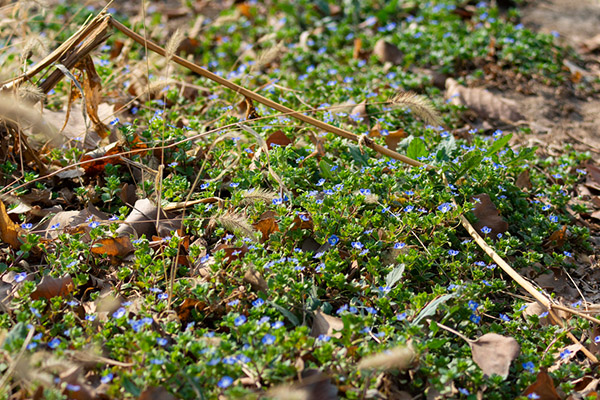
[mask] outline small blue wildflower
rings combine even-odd
[[[527,398],[536,400],[542,398],[537,393],[534,392],[530,393],[527,397]]]
[[[270,326],[274,329],[278,329],[284,326],[284,323],[281,321],[277,321],[275,322]]]
[[[399,242],[394,244],[394,249],[401,249],[405,247],[407,245],[403,242]]]
[[[337,315],[338,313],[338,315],[342,313],[343,312],[348,310],[348,305],[346,304],[342,305],[336,312]]]
[[[480,323],[481,317],[475,314],[471,314],[471,316],[469,318],[473,323],[478,324]]]
[[[225,389],[230,386],[233,382],[233,378],[232,378],[228,376],[224,376],[219,380],[218,384],[217,384],[219,388],[224,389]]]
[[[331,246],[335,246],[339,241],[339,238],[335,235],[333,235],[328,238],[328,242]]]
[[[371,193],[370,189],[361,189],[363,188],[359,189],[360,194],[361,194],[365,196],[370,195]]]
[[[600,343],[600,336],[596,336],[594,339],[594,341],[596,344]]]
[[[406,212],[410,212],[414,210],[414,206],[413,205],[409,205],[405,207],[404,210]]]
[[[511,319],[506,314],[500,313],[499,316],[500,319],[506,322],[510,322]]]
[[[100,222],[96,221],[93,221],[89,223],[88,226],[93,229],[94,228],[98,227],[99,225],[100,227]]]
[[[569,251],[564,251],[563,253],[565,257],[571,257],[573,256],[572,253],[568,252]]]
[[[116,118],[109,123],[112,126],[116,125],[119,121],[119,118]]]
[[[549,220],[552,222],[557,223],[558,221],[558,216],[551,215],[550,217],[549,215]]]
[[[490,233],[491,233],[492,229],[487,226],[485,226],[481,228],[482,233],[486,234],[486,235]]]
[[[355,306],[351,306],[348,308],[348,312],[353,313],[351,314],[355,314],[359,311],[358,310]]]
[[[356,249],[361,249],[365,246],[359,241],[353,241],[355,242],[351,242],[352,247]]]
[[[256,308],[261,306],[264,305],[265,301],[261,298],[257,298],[256,300],[252,302],[253,307],[255,307]]]
[[[166,346],[168,342],[168,340],[164,338],[159,337],[159,338],[156,339],[157,344],[160,346]]]
[[[234,319],[234,322],[235,326],[240,326],[246,323],[247,319],[245,315],[241,315]]]
[[[470,393],[467,389],[463,388],[459,388],[458,391],[462,394],[467,396],[471,394]]]
[[[177,166],[178,164],[178,162],[176,161],[174,161],[169,164],[168,165],[168,166],[173,168]]]
[[[444,203],[439,206],[436,208],[440,211],[444,213],[445,213],[451,210],[453,206],[452,203]]]
[[[542,313],[538,316],[541,318],[544,318],[548,316],[549,313],[546,311]]]
[[[265,334],[262,339],[261,342],[265,345],[270,345],[274,343],[275,343],[276,339],[275,335]]]
[[[27,278],[27,274],[26,272],[22,272],[17,274],[14,276],[14,281],[18,283],[22,282],[23,281]]]
[[[85,317],[85,320],[92,322],[93,321],[96,319],[96,315],[91,314],[87,314]]]
[[[22,225],[21,223],[21,228],[27,230],[32,229],[33,225],[32,223],[23,223]]]
[[[108,373],[100,379],[101,383],[106,384],[110,383],[112,380],[114,376],[113,373]]]
[[[212,366],[218,365],[221,361],[221,358],[217,357],[210,359],[207,363],[207,365]]]
[[[534,373],[535,371],[535,365],[533,362],[529,361],[528,362],[522,363],[522,367],[527,371],[531,373]]]
[[[61,341],[59,338],[54,338],[48,343],[48,347],[52,348],[50,349],[55,349],[60,345]]]
[[[118,319],[124,316],[126,312],[126,309],[123,307],[121,307],[115,311],[112,315],[113,318]]]
[[[156,297],[160,300],[165,300],[169,298],[167,297],[169,297],[167,293],[161,293]]]
[[[472,300],[469,300],[468,303],[468,308],[472,310],[472,311],[476,311],[479,306],[480,305],[476,302]]]
[[[458,250],[451,249],[447,251],[450,256],[455,256],[459,254],[460,252]]]
[[[59,228],[60,227],[60,223],[55,223],[57,224],[53,224],[50,228],[50,229],[54,230]]]
[[[164,364],[164,360],[155,358],[150,360],[150,363],[156,365],[160,365]]]
[[[237,299],[235,300],[233,300],[227,303],[227,305],[231,306],[235,306],[239,304],[239,300]]]
[[[365,311],[367,311],[367,313],[372,314],[377,314],[377,310],[375,308],[371,307],[367,307],[366,306]]]
[[[545,205],[542,207],[542,211],[546,211],[550,209],[552,207],[549,205]]]
[[[561,359],[565,359],[568,358],[571,353],[572,352],[568,349],[566,349],[559,354],[559,355]]]
[[[396,319],[399,321],[402,321],[406,319],[407,317],[407,316],[406,312],[402,312],[402,313],[396,315]]]
[[[320,334],[317,338],[316,340],[319,341],[326,342],[330,341],[331,337],[325,334]]]

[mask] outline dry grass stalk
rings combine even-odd
[[[413,114],[420,118],[426,123],[433,126],[442,126],[442,120],[435,110],[433,104],[426,98],[424,96],[418,95],[412,92],[399,92],[390,100],[393,105],[400,106],[405,106],[410,108]]]
[[[11,95],[0,95],[0,119],[15,125],[22,129],[26,126],[22,124],[27,123],[32,125],[34,133],[41,133],[48,139],[54,139],[57,135],[57,131],[44,121],[41,114],[33,109],[30,104],[20,101]]]
[[[34,104],[38,102],[43,100],[46,96],[46,95],[40,88],[33,84],[29,82],[25,82],[19,86],[18,91],[18,95],[20,99],[27,103]]]
[[[240,214],[227,213],[227,214],[215,218],[215,222],[222,226],[222,227],[243,237],[254,238],[255,231],[251,224],[248,222],[247,218]]]
[[[251,191],[245,191],[243,194],[243,198],[241,202],[244,205],[252,204],[260,201],[264,201],[268,203],[272,202],[275,199],[279,197],[278,193],[264,189],[256,189]]]
[[[183,32],[178,28],[171,37],[167,43],[165,48],[166,52],[166,56],[165,56],[167,63],[171,60],[173,56],[176,52],[184,38]]]
[[[273,62],[281,54],[285,47],[279,42],[278,44],[265,50],[259,54],[255,62],[252,66],[250,70],[251,73],[255,72],[259,70],[263,67]]]

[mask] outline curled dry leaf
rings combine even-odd
[[[523,396],[527,396],[535,394],[535,397],[533,396],[530,398],[534,398],[541,400],[561,400],[561,398],[557,392],[554,385],[552,378],[548,375],[546,371],[541,370],[538,374],[535,382],[531,385],[523,392]]]
[[[92,253],[100,255],[123,257],[131,253],[135,250],[128,236],[121,236],[123,237],[107,238],[100,239],[95,242],[91,249]]]
[[[251,267],[245,273],[243,279],[244,282],[249,283],[254,291],[261,291],[266,292],[268,289],[268,285],[266,281],[258,271]]]
[[[405,346],[399,346],[392,349],[363,358],[357,365],[357,369],[380,369],[389,370],[391,369],[404,370],[409,368],[415,358],[416,354],[412,346],[409,345]]]
[[[278,224],[275,218],[276,214],[272,211],[267,211],[262,214],[260,218],[257,222],[253,224],[253,227],[262,234],[261,242],[263,243],[267,241],[272,233],[279,232]]]
[[[456,80],[449,78],[446,81],[446,89],[445,98],[455,105],[464,105],[478,114],[481,118],[499,120],[510,124],[526,119],[518,110],[518,105],[514,102],[496,95],[484,89],[478,88],[468,88],[459,84]]]
[[[403,53],[393,44],[388,42],[383,39],[379,39],[376,43],[373,50],[373,54],[382,62],[389,62],[395,65],[401,64],[403,60]]]
[[[508,375],[511,362],[519,355],[520,350],[520,346],[514,338],[504,336],[494,333],[488,333],[473,341],[469,341],[472,351],[472,357],[475,363],[481,368],[485,375],[490,376],[494,374],[501,376],[505,379]]]
[[[146,389],[142,392],[138,398],[138,400],[176,400],[177,398],[169,392],[163,387],[151,387]]]
[[[333,316],[328,315],[324,313],[320,310],[316,310],[314,314],[313,325],[311,331],[311,336],[316,337],[323,335],[321,334],[336,337],[341,337],[341,331],[345,327],[341,319]]]
[[[282,146],[280,147],[285,147],[291,144],[292,142],[285,134],[282,130],[278,130],[274,132],[267,138],[266,142],[267,144],[269,149],[271,149],[275,146],[272,145]]]
[[[485,193],[473,196],[473,200],[475,203],[473,213],[478,220],[473,225],[474,229],[482,236],[497,237],[498,234],[506,232],[508,229],[508,224],[500,215],[496,207],[491,200],[489,195]],[[486,227],[492,230],[487,234],[481,231]]]
[[[55,278],[45,275],[37,286],[35,291],[31,293],[30,297],[34,300],[37,300],[41,298],[50,299],[57,296],[64,297],[68,296],[74,289],[74,283],[70,275],[68,274],[60,278]]]
[[[161,210],[158,229],[157,233],[156,225],[157,215],[159,211],[158,207],[149,199],[141,199],[136,202],[132,211],[121,226],[116,231],[117,235],[122,236],[134,233],[139,237],[145,234],[148,239],[154,236],[166,237],[174,231],[181,228],[181,222],[172,218]]]
[[[22,228],[11,220],[6,211],[4,203],[0,199],[0,238],[4,243],[8,243],[12,248],[19,249],[21,245],[19,238],[23,231]]]

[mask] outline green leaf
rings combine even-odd
[[[405,264],[401,264],[397,266],[387,275],[386,280],[386,286],[391,289],[402,277],[405,269]]]
[[[519,163],[523,161],[532,159],[536,152],[538,147],[535,147],[531,148],[525,148],[521,149],[518,155],[513,159],[509,161],[504,163],[506,166],[513,165]]]
[[[141,393],[141,390],[136,386],[134,382],[127,377],[125,376],[121,376],[121,383],[124,389],[135,397],[139,397]]]
[[[406,152],[406,156],[414,159],[418,159],[420,157],[424,157],[428,155],[428,152],[424,141],[420,138],[415,137],[411,141],[407,148]]]
[[[436,159],[438,162],[442,161],[446,161],[450,160],[452,154],[456,148],[456,142],[453,136],[451,134],[450,136],[441,141],[436,148],[435,152],[436,154]]]
[[[350,154],[353,160],[358,164],[362,166],[366,166],[368,165],[369,155],[365,153],[363,154],[358,146],[353,145],[349,145],[348,148]]]
[[[321,175],[326,179],[332,179],[333,177],[333,173],[332,175],[331,170],[332,166],[324,159],[322,159],[319,163],[319,167],[321,171]]]
[[[444,303],[450,299],[456,297],[456,293],[449,294],[443,295],[434,300],[427,305],[412,322],[413,325],[417,325],[421,320],[427,317],[434,315],[440,305]]]
[[[284,315],[294,326],[298,326],[300,323],[297,317],[292,313],[288,310],[281,306],[271,301],[267,301],[267,303],[274,307],[276,309]]]
[[[490,148],[489,148],[485,154],[488,156],[492,154],[494,154],[505,146],[509,141],[512,137],[512,134],[507,134],[498,139],[494,141]]]
[[[478,152],[471,152],[467,157],[461,164],[456,175],[460,177],[463,176],[471,169],[476,166],[480,164],[484,156]]]

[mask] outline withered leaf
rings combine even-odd
[[[97,240],[91,248],[91,252],[95,254],[111,256],[123,257],[129,254],[135,250],[128,236],[120,236],[122,237],[109,238],[105,238]]]
[[[473,213],[478,220],[473,225],[474,229],[483,237],[487,236],[491,237],[495,237],[500,233],[505,233],[508,229],[508,224],[500,215],[496,207],[491,200],[489,195],[485,193],[473,196],[473,200],[475,203]],[[481,231],[485,226],[492,230],[487,234]],[[475,199],[479,199],[478,203]]]
[[[413,361],[416,354],[414,350],[411,346],[399,346],[392,349],[379,353],[365,357],[358,363],[357,368],[360,369],[382,369],[387,370],[392,369],[403,370],[409,368]]]
[[[551,234],[547,241],[544,245],[544,247],[549,248],[559,248],[563,246],[567,238],[567,227],[565,224],[562,228],[555,231]]]
[[[524,169],[519,175],[517,178],[516,182],[516,186],[522,189],[526,189],[531,190],[532,188],[532,184],[530,178],[530,173],[528,169]]]
[[[376,43],[373,50],[373,54],[382,62],[389,62],[395,65],[401,64],[403,59],[403,53],[393,44],[388,42],[383,39],[379,39]]]
[[[451,103],[457,105],[463,105],[474,111],[483,119],[489,119],[498,120],[509,123],[514,123],[526,119],[518,110],[518,105],[514,102],[496,95],[484,89],[478,88],[467,88],[451,78],[446,79],[446,90],[445,97]]]
[[[3,242],[7,243],[15,249],[19,249],[21,245],[19,238],[20,235],[23,231],[21,227],[12,221],[6,211],[4,203],[0,199],[0,237]]]
[[[146,389],[142,392],[138,398],[138,400],[176,400],[177,398],[169,392],[163,387],[151,387]]]
[[[261,216],[258,222],[254,223],[252,226],[262,234],[261,242],[263,243],[267,241],[272,233],[279,232],[278,224],[275,218],[276,214],[271,211],[265,211]]]
[[[274,132],[267,138],[266,142],[268,146],[269,150],[273,148],[273,145],[277,145],[283,147],[285,147],[291,144],[292,142],[284,133],[283,131],[279,130],[278,130]]]
[[[561,398],[558,394],[555,388],[554,384],[552,380],[546,371],[542,370],[538,373],[536,381],[526,389],[523,393],[524,396],[527,396],[533,393],[537,396],[536,399],[543,400],[561,400]]]
[[[344,325],[341,319],[333,316],[328,315],[324,313],[320,310],[316,310],[314,314],[313,324],[311,331],[311,336],[316,337],[320,336],[322,334],[331,336],[336,337],[341,337],[341,330],[343,330]]]
[[[41,298],[50,299],[57,296],[64,297],[68,296],[74,289],[74,283],[70,275],[68,274],[59,278],[55,278],[45,275],[37,286],[35,291],[30,295],[33,300],[37,300]]]
[[[268,289],[268,285],[267,283],[260,273],[251,267],[251,268],[247,269],[244,275],[243,280],[244,282],[249,283],[254,291],[261,291],[266,292]]]
[[[475,340],[469,342],[472,350],[472,357],[475,363],[481,368],[485,375],[489,376],[496,374],[505,378],[508,376],[510,365],[513,360],[519,355],[520,350],[520,346],[514,338],[504,336],[494,333],[488,333]]]

